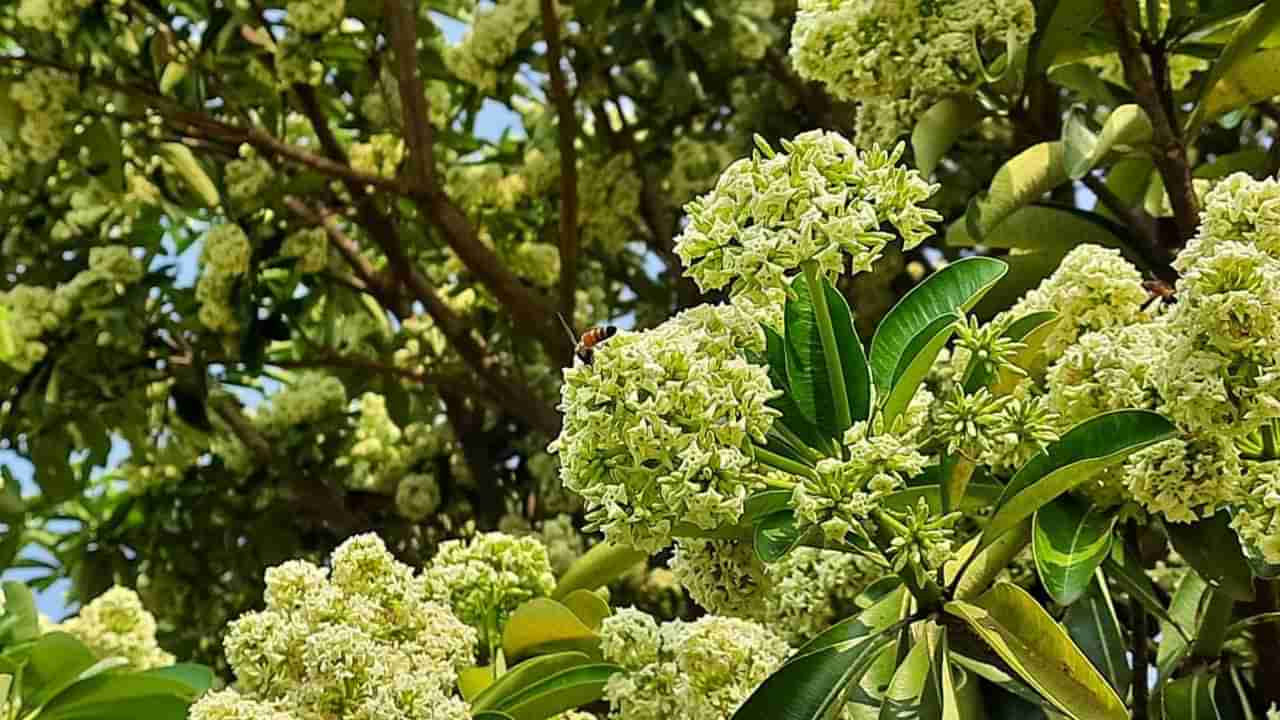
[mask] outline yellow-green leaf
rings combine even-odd
[[[1276,56],[1271,56],[1269,65],[1257,65],[1258,61],[1273,51],[1254,52],[1280,22],[1280,3],[1268,1],[1258,5],[1236,25],[1229,40],[1201,83],[1196,105],[1187,120],[1188,136],[1192,136],[1209,120],[1233,109],[1272,97],[1277,93],[1273,90],[1259,94],[1276,85],[1274,68]],[[1260,76],[1250,75],[1249,68],[1263,71]]]
[[[559,601],[570,609],[582,622],[593,630],[599,630],[603,620],[612,614],[611,607],[594,591],[579,589],[570,593]]]
[[[611,676],[624,671],[619,665],[599,663],[578,666],[558,673],[534,683],[507,697],[494,709],[508,715],[514,720],[545,720],[558,714],[599,700],[603,694],[603,689]]]
[[[186,146],[180,143],[163,143],[160,147],[160,151],[191,190],[195,192],[202,200],[206,207],[213,208],[218,206],[220,201],[217,188],[191,150]]]
[[[463,673],[474,671],[485,671],[489,678],[489,683],[478,693],[468,694],[467,688],[462,687],[463,674],[460,674],[459,683],[463,690],[464,697],[472,703],[472,710],[476,712],[502,708],[507,700],[526,688],[569,669],[591,664],[592,660],[585,652],[567,651],[537,657],[518,664],[495,681],[490,668],[470,668]],[[473,689],[476,682],[468,680]]]
[[[1063,713],[1077,720],[1128,720],[1129,715],[1123,701],[1073,642],[1064,630],[1026,591],[1009,583],[999,583],[973,602],[951,601],[945,605],[946,612],[964,621],[976,633],[1025,681]]]
[[[1038,200],[1046,193],[1068,180],[1062,141],[1052,141],[1034,145],[1011,159],[997,171],[987,191],[972,200],[965,216],[968,234],[979,241],[1015,211]]]
[[[971,96],[945,98],[927,110],[920,118],[913,129],[911,140],[916,166],[923,175],[931,175],[942,158],[959,137],[975,125],[981,118],[983,113],[981,105]]]
[[[1041,508],[1034,514],[1033,529],[1033,551],[1036,568],[1042,584],[1052,599],[1062,605],[1070,605],[1083,595],[1093,580],[1094,573],[1109,554],[1116,515],[1069,496],[1062,496]]]
[[[559,581],[551,596],[554,599],[559,599],[578,589],[594,590],[621,576],[637,564],[646,560],[648,554],[632,548],[611,543],[606,540],[594,546],[572,564]]]
[[[508,660],[513,662],[528,656],[545,652],[569,650],[580,650],[594,656],[598,655],[599,636],[565,605],[548,598],[535,598],[518,607],[508,621],[503,636],[503,649]]]
[[[468,667],[458,672],[458,686],[463,698],[469,702],[473,701],[495,682],[494,669],[491,665]]]

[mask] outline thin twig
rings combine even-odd
[[[1092,192],[1105,207],[1135,231],[1133,248],[1146,262],[1152,272],[1159,278],[1168,282],[1174,282],[1178,278],[1171,265],[1174,254],[1159,241],[1158,230],[1154,218],[1143,209],[1126,205],[1099,177],[1087,173],[1082,179],[1083,184]]]

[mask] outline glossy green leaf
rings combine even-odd
[[[1189,136],[1193,136],[1205,122],[1235,107],[1242,107],[1256,101],[1275,96],[1274,92],[1251,101],[1244,101],[1252,95],[1249,83],[1258,80],[1236,72],[1244,66],[1248,65],[1263,53],[1255,53],[1259,46],[1280,23],[1280,2],[1262,2],[1236,24],[1231,36],[1201,83],[1196,104],[1186,122]],[[1267,75],[1274,75],[1274,58]],[[1255,86],[1254,92],[1260,89]]]
[[[491,665],[467,667],[458,672],[457,686],[465,701],[472,702],[486,690],[492,686],[495,681],[495,668]]]
[[[216,682],[216,676],[213,670],[206,666],[194,663],[178,663],[173,665],[153,669],[148,671],[148,676],[173,680],[186,686],[198,694],[213,688]]]
[[[862,420],[869,416],[872,392],[869,372],[861,343],[854,329],[851,312],[842,295],[824,278],[818,277],[817,282],[823,289],[823,306],[814,303],[808,281],[800,276],[791,284],[795,297],[788,298],[785,309],[786,372],[790,394],[805,420],[830,436],[840,435],[846,428],[840,418],[846,409],[852,420]],[[830,357],[822,339],[823,326],[821,314],[829,317],[840,368],[829,368]]]
[[[506,700],[527,688],[569,669],[592,664],[591,658],[584,652],[568,651],[540,656],[518,664],[496,680],[492,680],[471,702],[473,711],[481,711],[501,708]],[[489,670],[486,668],[472,668],[478,670]]]
[[[885,427],[892,427],[894,422],[907,408],[932,367],[938,355],[956,331],[961,318],[955,314],[940,316],[919,332],[905,348],[898,367],[893,373],[892,386],[885,400],[881,411]]]
[[[753,536],[753,545],[757,557],[764,563],[773,563],[779,561],[799,545],[803,537],[803,532],[796,522],[794,511],[787,509],[762,517],[756,524]]]
[[[625,670],[618,665],[603,663],[597,663],[567,669],[530,685],[504,699],[495,709],[508,715],[514,720],[545,720],[558,714],[599,700],[603,695],[603,690],[610,677]]]
[[[993,258],[972,257],[962,259],[939,270],[911,290],[891,309],[878,326],[872,342],[869,361],[875,386],[880,397],[886,397],[893,384],[894,376],[898,369],[910,365],[904,359],[910,345],[921,332],[942,317],[967,311],[995,284],[1006,271],[1006,264]]]
[[[1117,519],[1114,513],[1089,504],[1070,496],[1061,496],[1038,510],[1034,515],[1032,544],[1036,568],[1042,585],[1054,601],[1063,605],[1070,605],[1083,595],[1093,580],[1094,572],[1106,558],[1110,550],[1113,529]]]
[[[954,625],[949,640],[949,647],[954,665],[961,668],[972,676],[982,679],[992,686],[989,696],[1010,695],[1021,700],[1020,704],[1011,705],[1026,714],[1016,716],[1023,720],[1046,717],[1044,710],[1054,707],[1034,689],[1021,680],[1007,663],[1001,659],[989,645],[976,634],[963,625]],[[1010,703],[998,703],[995,709]],[[999,692],[994,692],[997,687]]]
[[[98,661],[94,653],[77,638],[65,632],[50,632],[41,636],[30,650],[29,663],[23,680],[27,696],[23,701],[31,707],[39,707],[76,682],[83,672],[93,667]]]
[[[882,650],[892,642],[892,628],[878,629],[863,625],[857,631],[847,624],[844,629],[851,636],[839,642],[824,645],[808,652],[801,650],[762,683],[733,715],[733,720],[824,720],[835,715],[843,705],[846,690],[866,672]]]
[[[594,546],[572,564],[559,581],[551,596],[554,600],[561,598],[578,589],[594,590],[607,584],[648,558],[647,554],[632,548],[611,543],[606,540]]]
[[[1048,503],[1100,471],[1120,462],[1135,451],[1174,436],[1177,431],[1171,422],[1157,413],[1137,410],[1123,410],[1098,415],[1075,426],[1022,466],[1009,482],[995,512],[983,533],[983,545],[987,544]]]
[[[1221,589],[1235,600],[1249,601],[1254,598],[1252,570],[1240,546],[1237,536],[1230,526],[1230,518],[1228,512],[1224,510],[1211,517],[1201,519],[1193,523],[1166,523],[1166,530],[1173,547],[1184,557],[1185,561],[1213,586]]]
[[[594,656],[598,655],[599,637],[568,608],[556,601],[548,598],[536,598],[521,605],[509,619],[503,633],[503,649],[509,662],[540,653],[570,650],[583,651]]]
[[[1011,159],[995,173],[988,190],[971,200],[965,216],[967,234],[980,242],[996,227],[1017,210],[1038,201],[1051,190],[1068,181],[1063,145],[1059,140],[1034,145]]]
[[[951,601],[945,605],[946,612],[964,621],[978,635],[1025,681],[1063,713],[1078,720],[1127,720],[1129,716],[1123,701],[1059,625],[1026,591],[1009,583],[999,583],[973,602]]]
[[[955,558],[944,566],[944,575],[947,583],[955,585],[954,598],[962,600],[969,600],[985,592],[999,575],[1031,542],[1031,521],[1027,519],[979,550],[982,536],[974,537],[961,548]],[[955,575],[962,570],[962,574],[957,580]]]
[[[947,152],[959,137],[976,125],[983,115],[983,108],[974,98],[957,96],[941,100],[928,109],[917,121],[912,133],[911,140],[916,168],[926,176],[931,175]]]
[[[140,717],[149,720],[184,720],[189,705],[199,693],[186,683],[153,671],[138,673],[106,673],[79,681],[47,703],[40,716],[44,720],[135,720]]]
[[[1051,10],[1047,17],[1038,18],[1042,28],[1038,34],[1036,48],[1031,61],[1033,72],[1042,72],[1054,65],[1064,61],[1064,57],[1081,53],[1082,39],[1095,35],[1098,28],[1104,27],[1106,22],[1104,0],[1060,0],[1048,6]]]
[[[1115,108],[1108,116],[1100,132],[1095,134],[1089,129],[1082,114],[1078,112],[1070,113],[1063,129],[1063,156],[1068,178],[1075,180],[1082,178],[1101,162],[1113,149],[1150,143],[1153,130],[1150,119],[1142,108],[1133,104],[1126,104]]]
[[[930,673],[931,655],[928,643],[918,642],[911,645],[906,656],[897,668],[885,693],[878,715],[879,720],[914,720],[921,717],[921,698]]]
[[[769,326],[761,325],[766,337],[767,357],[770,380],[774,387],[785,392],[769,402],[769,406],[780,412],[781,416],[774,421],[782,424],[809,446],[813,448],[821,448],[828,437],[815,425],[807,419],[790,393],[786,367],[787,348],[785,339]]]
[[[473,716],[473,720],[515,720],[511,716],[505,713],[491,710],[478,713]]]
[[[561,598],[560,602],[570,609],[582,622],[593,630],[599,630],[603,620],[611,615],[612,611],[607,602],[596,592],[584,589],[578,589]]]
[[[1063,623],[1072,639],[1122,698],[1127,695],[1133,675],[1127,660],[1128,647],[1104,575],[1099,571],[1095,571],[1094,579],[1081,598],[1069,607],[1063,619]]]

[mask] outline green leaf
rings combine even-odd
[[[967,601],[986,591],[997,576],[1031,543],[1031,523],[1028,518],[980,550],[978,545],[982,540],[981,536],[974,537],[962,547],[953,560],[944,566],[944,576],[948,584],[955,582],[954,598]],[[957,580],[955,574],[962,569],[963,573]]]
[[[1063,61],[1064,56],[1080,54],[1083,49],[1082,39],[1098,34],[1095,29],[1106,25],[1104,0],[1057,0],[1047,19],[1042,20],[1042,28],[1037,34],[1036,48],[1031,63],[1034,74],[1043,72],[1055,64]],[[1072,60],[1081,59],[1073,56]]]
[[[1171,600],[1167,618],[1160,621],[1162,638],[1157,650],[1156,665],[1160,678],[1169,678],[1190,649],[1191,643],[1190,638],[1197,634],[1198,618],[1202,602],[1209,587],[1201,577],[1193,572],[1188,572],[1180,580]]]
[[[187,708],[199,693],[186,683],[154,671],[137,673],[106,673],[79,681],[46,704],[40,716],[43,720],[134,720],[145,717],[149,720],[183,720],[186,716]]]
[[[1070,636],[1121,697],[1126,697],[1131,683],[1132,674],[1127,661],[1128,646],[1117,616],[1105,578],[1101,571],[1095,571],[1094,580],[1088,587],[1083,596],[1068,609],[1062,621]]]
[[[879,720],[910,720],[920,717],[921,700],[930,672],[931,658],[930,649],[927,643],[918,642],[911,646],[906,657],[896,670],[885,693],[878,716]]]
[[[595,592],[584,589],[579,589],[570,593],[559,601],[570,609],[582,622],[593,630],[599,630],[604,619],[610,616],[612,612],[607,602]]]
[[[515,720],[511,716],[505,713],[497,711],[485,711],[476,714],[473,716],[473,720]]]
[[[821,448],[825,444],[827,436],[805,417],[790,392],[786,368],[787,348],[785,339],[769,326],[761,325],[766,337],[767,353],[770,380],[774,387],[785,392],[772,400],[767,405],[781,413],[781,417],[776,419],[774,423],[781,423],[811,448]]]
[[[1096,135],[1088,128],[1083,113],[1074,111],[1069,114],[1063,130],[1063,157],[1069,179],[1076,180],[1082,178],[1098,165],[1113,148],[1145,144],[1150,142],[1153,130],[1150,119],[1142,108],[1133,104],[1126,104],[1115,108],[1106,119],[1100,132]]]
[[[908,510],[918,504],[919,500],[925,500],[933,513],[940,513],[942,509],[942,489],[939,484],[912,486],[883,496],[879,502],[882,508],[898,511]],[[993,505],[1003,490],[1003,486],[990,482],[971,483],[967,488],[959,509],[970,512],[980,511]]]
[[[904,349],[898,366],[893,372],[890,391],[884,401],[882,410],[884,427],[891,428],[899,415],[906,411],[917,391],[935,362],[937,356],[954,334],[961,319],[959,315],[952,313],[938,317],[918,333]]]
[[[847,620],[843,625],[844,640],[822,645],[808,652],[802,649],[762,683],[733,715],[733,720],[824,720],[835,715],[843,705],[846,691],[867,671],[883,649],[892,642],[892,628],[879,629],[867,624],[849,625]]]
[[[1032,544],[1036,568],[1042,584],[1051,598],[1060,605],[1070,605],[1083,595],[1092,582],[1095,571],[1106,558],[1110,550],[1113,529],[1117,519],[1115,515],[1070,496],[1062,496],[1039,509],[1034,515]]]
[[[996,172],[987,191],[974,198],[970,203],[965,216],[967,231],[976,241],[982,241],[990,231],[1019,209],[1039,200],[1048,192],[1068,181],[1063,144],[1059,141],[1040,143],[1025,150],[1008,161]]]
[[[706,531],[690,523],[678,524],[673,530],[673,537],[703,537],[725,539],[749,539],[754,535],[755,525],[761,518],[788,508],[793,494],[791,490],[765,490],[749,495],[744,504],[744,511],[736,526]]]
[[[503,633],[503,649],[509,662],[540,653],[568,650],[579,650],[598,657],[599,636],[567,607],[551,598],[536,598],[521,605],[509,619]]]
[[[6,622],[5,645],[25,642],[38,638],[40,634],[38,615],[34,597],[30,590],[25,584],[13,581],[4,581],[2,585],[5,598],[4,615],[6,621],[13,619],[12,625]]]
[[[31,707],[39,707],[80,679],[81,673],[93,667],[98,661],[93,652],[74,636],[64,632],[51,632],[40,637],[31,649],[26,673],[23,678],[24,692],[24,703]]]
[[[963,313],[972,307],[1000,278],[1006,272],[1006,264],[993,258],[972,257],[959,260],[937,271],[911,290],[891,309],[878,326],[871,345],[870,362],[873,380],[879,396],[885,397],[891,388],[897,368],[907,365],[902,361],[909,346],[919,333],[943,316]]]
[[[13,337],[9,316],[10,312],[7,306],[0,305],[0,363],[7,363],[16,357],[18,349]]]
[[[1078,720],[1129,720],[1124,702],[1063,630],[1026,591],[1009,583],[999,583],[972,603],[952,600],[944,606],[946,612],[964,621],[977,634],[1025,681],[1063,713]]]
[[[472,702],[495,682],[495,669],[491,664],[482,666],[474,666],[465,668],[458,673],[457,684],[460,692],[465,700]]]
[[[925,176],[930,176],[946,153],[959,137],[976,125],[983,115],[982,107],[974,98],[957,96],[941,100],[928,109],[918,120],[912,132],[911,141],[917,169]]]
[[[559,599],[578,589],[593,590],[605,585],[648,558],[647,554],[629,547],[617,545],[606,540],[594,546],[572,564],[559,581],[551,595],[552,599]]]
[[[850,420],[862,420],[869,416],[871,401],[870,376],[862,346],[853,326],[852,315],[844,298],[825,278],[816,277],[817,284],[823,289],[823,304],[815,303],[807,277],[799,277],[791,284],[795,297],[788,298],[785,308],[786,370],[790,393],[805,420],[833,437],[848,429],[842,418],[847,409]],[[825,317],[829,317],[839,368],[829,368],[830,356],[822,338]]]
[[[1007,325],[1001,336],[1016,342],[1025,342],[1025,350],[1031,349],[1031,341],[1033,333],[1052,324],[1059,315],[1053,311],[1040,311],[1021,316]],[[990,385],[998,379],[991,371],[990,364],[983,362],[975,356],[966,368],[962,384],[965,392],[971,394],[979,389]],[[1013,361],[1021,367],[1022,353]]]
[[[1070,490],[1098,472],[1120,462],[1133,452],[1171,437],[1176,433],[1176,428],[1169,420],[1154,412],[1135,410],[1122,410],[1098,415],[1074,426],[1018,470],[1008,484],[994,514],[983,533],[981,546],[987,544],[1060,495]]]
[[[514,720],[544,720],[558,714],[599,700],[603,695],[603,690],[610,677],[625,670],[615,664],[597,663],[568,669],[536,682],[505,698],[495,709],[507,714]]]
[[[1252,570],[1240,546],[1237,536],[1230,526],[1230,518],[1228,512],[1224,510],[1211,517],[1202,519],[1192,523],[1165,523],[1166,531],[1173,546],[1184,558],[1186,562],[1213,586],[1219,588],[1231,598],[1241,601],[1251,601],[1254,597]]]
[[[1230,112],[1276,96],[1280,91],[1280,77],[1272,71],[1280,61],[1280,47],[1256,52],[1241,60],[1216,85],[1214,89],[1200,104],[1201,111],[1196,130],[1208,121]]]
[[[99,121],[90,125],[79,137],[80,144],[88,150],[89,165],[85,168],[89,175],[99,178],[106,187],[116,193],[123,193],[126,189],[124,167],[123,144],[115,128],[104,121]]]
[[[568,651],[536,657],[518,664],[485,688],[472,700],[472,708],[475,712],[502,708],[505,702],[525,689],[567,670],[592,664],[591,658],[584,652]],[[488,668],[474,668],[488,671],[492,675]]]
[[[206,666],[194,663],[178,663],[173,665],[153,669],[147,672],[150,676],[171,679],[186,685],[198,694],[212,689],[215,684],[216,676],[212,669]]]
[[[1116,582],[1129,597],[1137,600],[1146,610],[1154,615],[1160,620],[1167,623],[1179,633],[1183,632],[1181,626],[1174,622],[1156,594],[1150,579],[1139,564],[1135,553],[1126,549],[1121,542],[1113,542],[1111,554],[1104,563],[1103,568],[1108,577]]]
[[[1200,671],[1165,684],[1153,703],[1155,712],[1151,713],[1153,720],[1243,720],[1247,716],[1238,701],[1229,681],[1206,670]]]
[[[758,558],[765,563],[773,563],[779,561],[799,545],[804,534],[796,522],[794,511],[787,509],[763,517],[757,522],[753,536],[753,547]]]
[[[1274,96],[1274,91],[1252,100],[1244,101],[1252,96],[1249,83],[1261,79],[1237,72],[1268,52],[1254,53],[1259,46],[1280,23],[1280,2],[1263,2],[1256,7],[1237,24],[1229,40],[1200,85],[1199,96],[1186,124],[1188,137],[1194,136],[1206,121],[1232,109]],[[1271,70],[1276,67],[1272,58]],[[1270,84],[1275,85],[1276,81],[1271,79]]]
[[[217,188],[199,161],[188,147],[182,144],[170,142],[161,144],[160,151],[187,185],[203,202],[205,207],[212,208],[218,207],[220,200]]]

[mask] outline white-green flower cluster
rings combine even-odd
[[[586,158],[580,163],[578,183],[581,233],[584,246],[597,247],[610,254],[618,253],[636,234],[635,229],[639,222],[639,212],[642,183],[639,173],[634,169],[630,154],[619,153],[609,158]]]
[[[253,249],[249,239],[239,225],[232,223],[222,223],[211,228],[205,237],[200,259],[202,270],[196,288],[196,297],[200,304],[199,315],[201,323],[214,332],[234,334],[241,328],[233,303],[236,280],[248,272]]]
[[[778,394],[769,381],[767,369],[750,363],[740,354],[745,350],[763,351],[763,333],[749,316],[732,306],[701,306],[683,312],[651,331],[619,333],[596,349],[594,362],[565,370],[562,392],[563,430],[550,449],[560,454],[563,485],[585,497],[589,530],[602,529],[613,542],[653,551],[670,544],[673,527],[683,522],[709,530],[738,522],[746,496],[760,481],[751,442],[761,442],[777,413],[765,404]]]
[[[1035,30],[1035,9],[1031,0],[961,0],[950,2],[927,0],[801,0],[792,33],[791,59],[802,78],[823,82],[833,97],[861,103],[861,110],[871,110],[881,117],[860,123],[858,142],[863,143],[862,128],[881,128],[866,141],[890,142],[911,129],[915,119],[934,102],[950,95],[968,95],[984,81],[982,49],[1024,47]]]
[[[673,621],[660,626],[652,617],[633,609],[624,609],[605,620],[600,631],[604,658],[627,669],[611,677],[605,688],[605,696],[610,705],[610,718],[621,720],[721,720],[728,719],[757,686],[782,663],[790,650],[786,642],[763,626],[742,619],[707,616],[691,623]]]
[[[795,487],[792,502],[802,526],[819,526],[827,538],[842,543],[852,530],[867,536],[864,526],[877,508],[880,498],[903,487],[908,479],[921,473],[928,459],[916,448],[914,434],[883,433],[869,437],[866,422],[857,422],[844,434],[843,441],[849,459],[824,458],[816,464],[816,478],[803,478]]]
[[[1082,243],[1065,256],[1056,270],[1035,289],[1030,291],[1002,316],[1015,319],[1031,313],[1050,311],[1057,312],[1056,324],[1043,343],[1037,360],[1030,369],[1037,378],[1049,364],[1057,360],[1085,333],[1134,324],[1146,318],[1143,306],[1150,297],[1142,284],[1142,274],[1116,250]]]
[[[854,598],[872,582],[885,574],[886,569],[864,556],[806,547],[797,548],[775,563],[765,565],[757,558],[749,541],[679,539],[670,564],[675,577],[688,591],[693,600],[711,613],[755,620],[781,635],[792,645],[802,644],[830,626],[840,615],[841,610],[853,607]]]
[[[752,158],[735,161],[720,176],[713,191],[687,204],[688,222],[674,248],[686,267],[686,273],[705,291],[728,288],[733,301],[775,322],[787,292],[788,276],[811,260],[829,277],[841,273],[847,260],[855,273],[868,270],[894,236],[881,228],[891,224],[903,238],[904,248],[913,248],[932,233],[928,223],[942,219],[935,211],[921,206],[935,190],[917,171],[896,165],[904,149],[859,151],[841,135],[816,129],[783,142],[781,153],[764,146]]]
[[[431,581],[394,559],[377,536],[368,533],[348,540],[333,553],[331,572],[303,561],[289,561],[266,572],[265,610],[246,614],[231,624],[225,639],[226,657],[236,675],[235,689],[209,694],[197,701],[189,713],[194,720],[227,720],[240,718],[366,720],[469,720],[469,707],[456,693],[457,672],[473,662],[476,634],[433,598]]]
[[[424,573],[433,598],[448,605],[461,620],[479,631],[482,641],[491,644],[498,642],[507,619],[518,606],[530,599],[549,595],[556,584],[546,548],[538,539],[531,537],[517,537],[497,532],[479,534],[469,541],[451,540],[441,543],[436,557]]]
[[[160,648],[156,639],[156,622],[154,616],[144,608],[138,594],[131,589],[117,586],[110,589],[84,606],[76,616],[53,628],[77,637],[100,659],[119,657],[125,658],[133,669],[142,670],[172,665],[175,657]]]
[[[22,372],[29,372],[48,353],[48,345],[44,339],[69,324],[86,322],[97,323],[97,335],[92,335],[95,346],[104,347],[130,344],[130,338],[117,336],[108,324],[110,320],[96,316],[86,317],[82,311],[106,307],[115,301],[128,286],[138,282],[144,275],[142,262],[134,257],[129,247],[112,245],[91,248],[89,252],[89,268],[75,275],[70,281],[51,289],[43,286],[19,284],[10,290],[0,292],[0,321],[8,325],[3,331],[7,337],[8,347],[0,346],[0,362]]]
[[[229,162],[225,166],[225,178],[228,194],[237,204],[237,208],[244,211],[257,209],[266,202],[265,193],[271,187],[275,174],[271,164],[248,145],[243,145],[240,150],[240,158]]]
[[[76,78],[68,73],[48,68],[37,68],[24,73],[21,80],[14,83],[9,90],[10,97],[21,112],[22,122],[18,130],[18,137],[22,144],[21,150],[10,146],[4,155],[16,155],[7,163],[1,163],[10,169],[3,176],[8,177],[17,166],[11,161],[22,155],[42,164],[55,159],[70,137],[72,128],[68,120],[68,108],[79,94]]]
[[[436,512],[440,506],[442,498],[441,489],[435,475],[428,473],[410,473],[402,478],[396,488],[395,502],[397,513],[409,520],[419,522]]]
[[[1239,502],[1232,524],[1247,552],[1270,564],[1280,564],[1280,461],[1270,461],[1249,463],[1245,475],[1249,494]]]
[[[349,150],[349,159],[353,168],[368,174],[394,178],[406,155],[406,146],[403,140],[391,133],[379,133],[370,136],[366,142],[353,143]]]
[[[304,273],[317,273],[324,270],[328,262],[328,235],[323,227],[313,227],[296,231],[287,236],[282,244],[280,252],[284,256],[298,259],[297,268]]]
[[[457,77],[486,91],[496,89],[499,71],[528,40],[527,33],[540,19],[540,6],[538,0],[497,0],[493,7],[478,11],[461,43],[446,50],[444,63]],[[572,11],[572,5],[557,3],[557,16],[562,23]]]
[[[347,487],[366,491],[392,493],[404,477],[428,458],[442,454],[448,449],[447,432],[442,428],[423,422],[411,423],[401,428],[389,414],[385,396],[375,393],[364,393],[358,400],[357,407],[359,412],[350,447],[336,460],[335,466],[347,473],[344,481]]]
[[[345,17],[345,0],[290,0],[286,5],[286,20],[290,26],[305,34],[318,34],[326,32],[336,26]]]
[[[538,528],[538,536],[546,547],[551,568],[557,576],[562,576],[569,568],[586,550],[585,537],[574,527],[572,515],[562,513],[543,521]]]
[[[672,165],[666,179],[666,188],[669,195],[675,202],[684,203],[696,196],[712,189],[718,176],[733,160],[733,154],[727,144],[709,140],[699,140],[685,135],[678,138],[671,147]]]
[[[19,22],[43,33],[52,33],[64,38],[70,35],[79,25],[81,11],[94,4],[94,0],[20,0],[17,11],[17,17]]]

